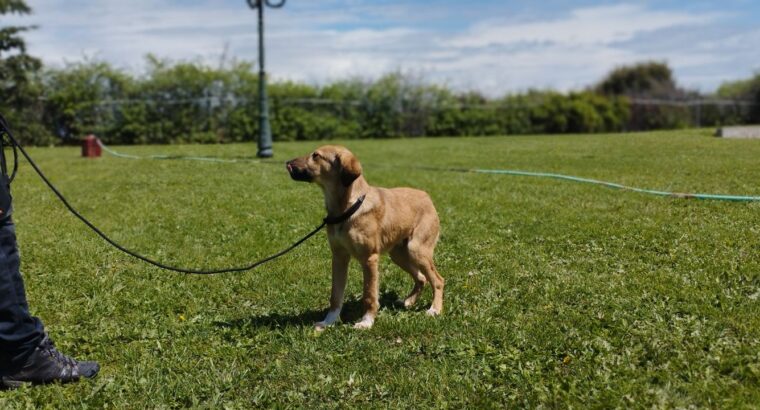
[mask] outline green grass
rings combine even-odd
[[[383,186],[413,186],[431,193],[443,223],[436,259],[446,283],[445,314],[434,320],[423,314],[432,297],[428,288],[419,307],[408,311],[392,308],[391,301],[411,288],[409,277],[383,258],[382,308],[374,329],[359,332],[347,324],[360,316],[361,273],[352,263],[344,322],[318,335],[311,324],[322,317],[329,299],[330,259],[324,232],[287,256],[249,273],[209,277],[185,276],[152,268],[112,249],[66,212],[25,163],[14,186],[16,223],[28,293],[33,312],[42,318],[60,349],[77,357],[97,359],[104,367],[97,380],[63,386],[56,385],[0,392],[0,407],[88,407],[143,408],[166,407],[249,408],[253,406],[434,408],[447,407],[679,407],[752,408],[760,401],[760,204],[668,199],[551,179],[409,170],[408,166],[503,168],[564,173],[660,190],[760,195],[760,141],[711,139],[706,130],[617,135],[343,141],[361,158],[368,182]],[[292,182],[281,165],[79,158],[75,148],[30,149],[42,168],[82,212],[124,244],[167,262],[194,267],[240,265],[277,251],[315,227],[324,215],[320,191],[314,186]],[[252,156],[254,145],[124,147],[123,152],[235,156]],[[281,143],[275,147],[279,161],[311,151],[318,143]]]

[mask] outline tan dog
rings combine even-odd
[[[337,321],[342,307],[350,257],[356,258],[362,266],[364,279],[363,302],[365,312],[360,322],[355,324],[355,328],[370,328],[373,324],[379,308],[379,282],[378,261],[381,253],[389,252],[392,261],[410,274],[414,281],[414,287],[403,303],[407,308],[415,304],[426,282],[430,282],[433,289],[433,302],[427,313],[432,316],[442,314],[444,281],[437,271],[432,257],[439,235],[439,218],[430,197],[425,192],[409,188],[398,188],[388,189],[370,186],[363,177],[361,164],[350,151],[341,146],[322,146],[310,154],[288,161],[286,165],[291,177],[298,181],[314,182],[323,189],[328,216],[335,217],[342,215],[354,205],[361,196],[365,194],[365,199],[357,211],[344,222],[328,226],[328,238],[332,254],[332,290],[329,311],[323,321],[316,324],[317,329],[323,329]]]

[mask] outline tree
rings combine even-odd
[[[8,107],[18,108],[20,102],[24,100],[24,92],[29,82],[29,74],[37,72],[41,66],[40,60],[26,54],[26,44],[20,34],[34,27],[11,27],[0,28],[0,88],[4,97],[2,104]],[[30,14],[31,10],[23,0],[0,0],[0,15],[11,14]]]
[[[678,88],[671,69],[666,63],[660,62],[645,62],[629,66],[624,66],[614,69],[597,87],[597,91],[603,94],[612,95],[624,95],[632,97],[659,97],[668,98],[682,95],[684,93]]]
[[[630,112],[629,130],[639,130],[681,128],[689,125],[692,115],[688,107],[656,103],[638,103],[636,99],[677,100],[695,96],[697,94],[680,88],[675,81],[671,68],[665,62],[644,62],[629,66],[618,67],[608,74],[594,89],[597,93],[609,96],[627,97],[631,99]]]
[[[755,123],[760,123],[760,72],[758,72],[751,78],[742,80],[726,82],[721,85],[717,91],[717,95],[722,98],[728,98],[732,99],[753,101],[754,105],[750,107],[750,109],[748,121]]]
[[[748,79],[724,82],[718,89],[716,93],[720,98],[747,99],[752,99],[760,97],[760,70],[754,74],[754,76]]]
[[[26,51],[26,44],[21,34],[33,28],[28,26],[10,26],[0,28],[0,97],[0,110],[14,126],[21,138],[27,141],[32,140],[37,143],[46,142],[39,139],[49,138],[49,134],[44,131],[44,127],[36,121],[40,115],[33,115],[34,109],[39,107],[40,88],[38,83],[33,80],[41,68],[41,63],[38,59],[28,55]],[[0,0],[0,15],[12,14],[27,15],[31,13],[31,8],[22,0]]]

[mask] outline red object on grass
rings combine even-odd
[[[101,156],[101,147],[98,140],[94,135],[90,134],[85,137],[82,142],[82,156],[92,158]]]

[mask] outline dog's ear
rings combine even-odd
[[[338,157],[338,162],[340,165],[340,177],[342,184],[346,187],[350,186],[362,173],[362,167],[358,160],[352,153],[346,152]]]

